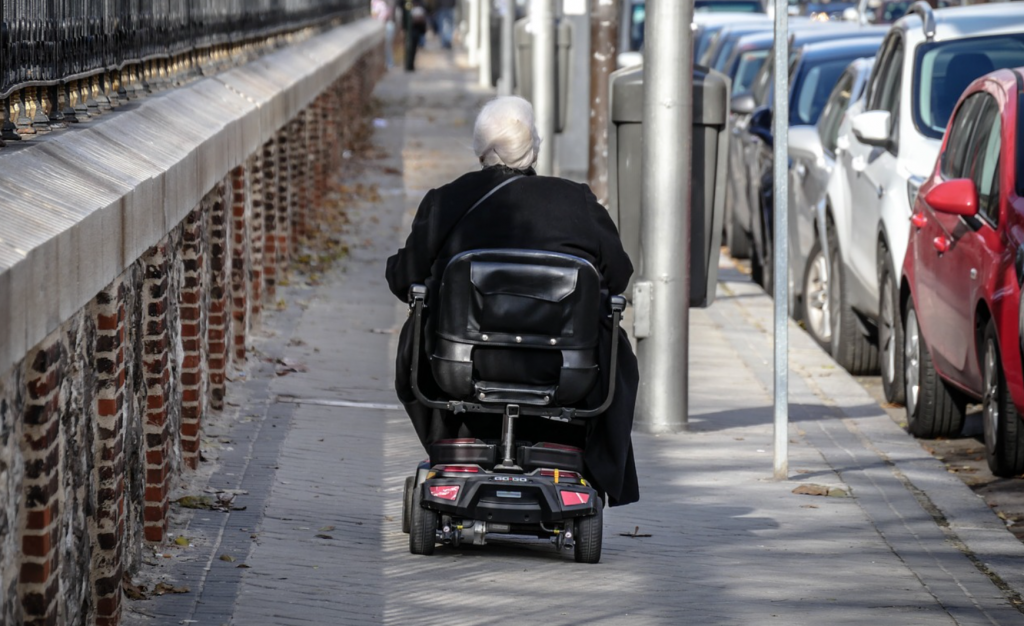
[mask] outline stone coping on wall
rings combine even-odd
[[[51,138],[31,148],[0,156],[0,377],[7,373],[26,353],[76,312],[179,223],[230,170],[240,164],[372,48],[383,44],[383,27],[370,18],[339,26],[245,65],[142,101],[137,109],[112,113],[102,124]]]

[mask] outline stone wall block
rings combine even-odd
[[[207,337],[209,382],[208,386],[210,407],[222,410],[224,403],[226,366],[230,357],[229,351],[231,332],[231,274],[229,250],[230,204],[229,190],[231,182],[230,177],[207,196],[208,210],[208,280],[209,288],[207,322]]]
[[[301,114],[289,123],[290,129],[289,149],[291,201],[290,203],[292,219],[292,249],[293,255],[297,254],[305,242],[310,220],[308,210],[308,205],[302,182],[306,160],[305,122]]]
[[[275,137],[265,142],[262,148],[263,161],[262,166],[263,224],[263,261],[262,268],[263,278],[264,300],[272,303],[276,297],[276,288],[279,264],[278,235],[277,231],[278,225],[279,186],[277,178],[279,163],[277,155],[278,147]]]
[[[90,521],[90,533],[93,547],[90,568],[91,598],[97,620],[119,620],[121,613],[120,579],[123,573],[122,557],[125,532],[125,513],[124,444],[126,428],[126,327],[128,320],[126,301],[127,288],[123,278],[118,278],[95,298],[91,308],[96,327],[94,357],[96,375],[94,381],[94,403],[92,411],[95,479],[94,514]],[[119,583],[111,586],[111,579]]]
[[[205,266],[206,254],[206,201],[189,213],[184,220],[180,256],[183,272],[183,278],[178,296],[182,358],[179,373],[179,387],[181,395],[181,407],[180,438],[183,463],[194,470],[198,465],[201,422],[206,409],[207,353],[207,274]]]
[[[24,500],[21,511],[20,536],[21,561],[18,587],[24,624],[55,624],[57,620],[60,554],[58,548],[60,540],[61,495],[60,484],[60,383],[64,372],[62,367],[63,349],[59,331],[52,334],[26,357],[23,443],[22,450],[26,471],[22,488]]]
[[[149,250],[142,258],[145,269],[143,288],[143,362],[146,403],[143,431],[145,439],[145,453],[144,532],[146,540],[160,543],[165,537],[168,506],[168,478],[171,466],[170,407],[172,402],[170,350],[171,338],[168,328],[169,288],[170,281],[169,242],[165,239]]]
[[[234,362],[239,365],[244,364],[246,356],[246,341],[251,320],[250,312],[251,266],[249,225],[251,210],[249,179],[254,160],[250,158],[245,165],[235,168],[231,175],[232,200],[231,207],[231,301],[232,323],[232,350]]]
[[[286,128],[282,128],[277,134],[276,139],[278,164],[277,175],[278,184],[276,217],[277,223],[275,230],[277,239],[276,250],[278,255],[277,262],[277,280],[283,279],[291,256],[291,215],[292,211],[291,200],[293,192],[291,185],[290,171],[291,157],[289,136]]]
[[[251,212],[249,222],[249,228],[250,280],[251,280],[249,309],[250,313],[250,328],[258,324],[262,313],[264,290],[264,234],[265,230],[263,168],[264,158],[262,150],[257,150],[253,156],[251,165],[249,169],[250,183]]]

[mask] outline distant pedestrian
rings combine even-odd
[[[394,40],[396,27],[394,20],[395,15],[394,0],[372,0],[371,7],[371,15],[379,21],[383,22],[385,29],[385,60],[387,69],[391,69],[394,65]]]
[[[402,23],[405,30],[405,71],[410,72],[415,71],[415,58],[417,50],[426,34],[428,19],[428,15],[423,0],[404,0],[401,5],[402,9]]]
[[[437,0],[437,7],[435,17],[442,47],[446,49],[451,49],[454,31],[454,16],[456,0]]]

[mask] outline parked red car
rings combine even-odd
[[[1024,110],[1024,68],[995,71],[973,82],[964,92],[949,122],[933,174],[921,185],[915,201],[909,243],[903,269],[902,294],[908,427],[912,434],[923,437],[952,436],[961,432],[967,400],[982,402],[984,435],[989,466],[997,476],[1014,476],[1024,473],[1024,384],[1019,321],[1024,235],[1024,153],[1024,124],[1017,123]],[[927,97],[929,90],[915,88],[915,97]]]

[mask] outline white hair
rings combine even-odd
[[[536,130],[532,105],[525,99],[514,96],[496,98],[485,105],[475,122],[473,144],[474,151],[483,166],[504,165],[512,169],[523,170],[533,166],[537,159],[540,143],[540,138]]]

